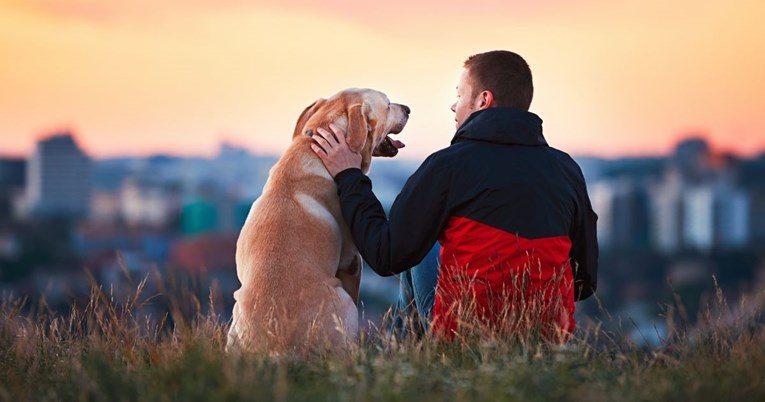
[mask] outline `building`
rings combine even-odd
[[[632,249],[645,249],[649,247],[650,235],[649,213],[650,209],[648,196],[642,184],[622,178],[613,180],[597,182],[591,186],[591,200],[593,208],[598,215],[597,227],[599,244],[603,250],[615,249],[619,250]]]
[[[683,248],[684,204],[682,196],[684,188],[679,174],[675,171],[670,171],[666,176],[664,181],[651,189],[651,225],[653,245],[656,250],[665,253],[674,253]]]
[[[680,174],[684,182],[691,184],[698,184],[708,179],[713,172],[712,162],[713,156],[709,145],[703,137],[690,137],[678,143],[672,156],[672,162],[675,168]]]
[[[714,207],[715,241],[717,247],[724,249],[737,249],[745,247],[749,244],[751,239],[750,220],[750,195],[745,190],[738,188],[729,188],[724,187],[717,188]]]
[[[684,243],[689,248],[701,251],[707,251],[712,249],[715,245],[715,222],[714,215],[715,195],[713,189],[709,186],[698,186],[686,190],[682,197],[684,217],[683,222],[682,232]]]
[[[765,248],[765,191],[761,190],[751,192],[750,202],[749,217],[748,222],[750,222],[750,235],[751,245],[756,247]]]
[[[23,187],[24,185],[26,162],[25,160],[18,158],[0,158],[0,189],[14,187]]]
[[[179,188],[167,184],[142,181],[132,178],[124,181],[119,194],[121,217],[128,225],[145,225],[159,227],[163,227],[174,224],[181,209],[181,196]]]
[[[59,133],[48,137],[38,142],[33,153],[28,158],[26,181],[26,211],[29,216],[86,216],[89,211],[91,191],[91,160],[80,148],[70,133]]]
[[[749,196],[745,191],[728,185],[719,184],[717,185],[706,185],[693,188],[687,191],[684,198],[685,205],[684,234],[685,243],[690,248],[701,251],[709,251],[713,249],[733,249],[746,247],[750,240],[749,217]]]
[[[238,233],[243,226],[250,210],[251,203],[246,201],[238,201],[234,199],[222,196],[212,197],[194,197],[187,200],[182,209],[181,216],[181,231],[184,235],[193,236],[208,233]]]
[[[9,221],[14,214],[14,200],[19,192],[23,191],[25,180],[25,176],[26,162],[22,159],[2,158],[0,161],[0,222]]]

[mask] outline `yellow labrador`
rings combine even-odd
[[[335,183],[321,161],[311,149],[311,136],[318,127],[328,128],[330,122],[345,130],[349,146],[362,155],[362,170],[367,173],[373,156],[394,156],[403,144],[387,136],[402,131],[408,119],[409,108],[405,105],[390,103],[386,95],[372,89],[347,89],[327,99],[320,99],[305,109],[297,121],[291,145],[271,170],[261,196],[254,202],[238,240],[236,256],[237,274],[242,286],[234,294],[233,320],[228,334],[227,351],[237,350],[274,355],[305,356],[309,354],[336,353],[350,350],[355,343],[358,330],[358,311],[357,307],[362,261],[342,216]]]

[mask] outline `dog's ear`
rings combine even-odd
[[[293,135],[293,139],[298,136],[305,135],[304,130],[305,125],[308,121],[326,100],[324,99],[319,99],[304,109],[297,121]]]
[[[368,126],[367,119],[363,110],[363,104],[353,104],[348,109],[348,125],[346,138],[349,146],[354,152],[361,152],[367,140]]]

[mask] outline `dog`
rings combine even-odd
[[[390,102],[385,94],[376,90],[351,88],[340,92],[327,99],[319,99],[304,110],[297,120],[291,144],[271,170],[261,196],[253,204],[237,241],[236,268],[241,287],[233,293],[235,301],[226,347],[227,352],[239,351],[276,356],[298,356],[346,353],[354,349],[359,327],[357,308],[362,262],[343,217],[334,180],[311,148],[312,136],[319,127],[327,128],[331,122],[345,131],[348,146],[362,156],[361,170],[368,173],[373,156],[393,157],[404,144],[388,136],[402,131],[408,120],[410,110],[407,106]]]

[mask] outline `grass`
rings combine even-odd
[[[51,313],[43,300],[34,305],[4,294],[0,308],[0,401],[154,401],[193,400],[354,401],[364,400],[469,401],[487,400],[530,401],[571,400],[594,401],[672,401],[765,400],[765,330],[756,305],[750,298],[729,306],[719,290],[692,325],[679,305],[666,306],[663,317],[669,332],[658,349],[643,349],[630,342],[608,319],[580,329],[567,348],[554,347],[529,339],[470,338],[445,344],[429,337],[393,341],[384,330],[361,336],[359,349],[350,356],[315,358],[304,361],[257,356],[231,357],[224,354],[227,326],[215,312],[214,297],[210,297],[211,310],[202,314],[199,301],[187,296],[170,302],[169,313],[155,317],[139,313],[158,300],[156,296],[145,296],[146,278],[124,295],[94,286],[87,304],[73,307],[68,314]]]

